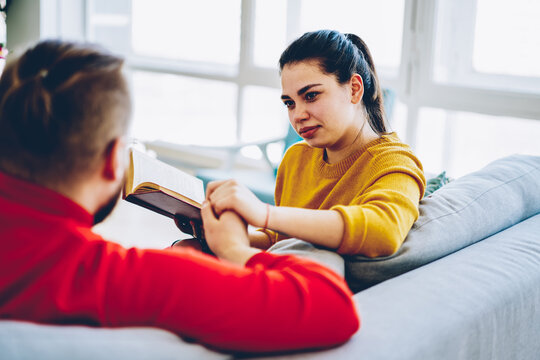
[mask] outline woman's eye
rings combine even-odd
[[[308,92],[307,94],[306,92],[305,99],[308,101],[314,101],[318,95],[320,93],[316,92]]]
[[[294,102],[290,100],[285,100],[287,101],[283,101],[283,104],[288,108],[290,108],[294,106]]]

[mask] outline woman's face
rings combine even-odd
[[[357,98],[359,90],[363,94],[362,80],[358,75],[345,84],[339,84],[335,75],[325,73],[320,69],[318,61],[312,60],[285,65],[281,72],[282,92],[282,101],[288,107],[289,120],[296,131],[310,146],[335,150],[345,147],[353,141],[362,125],[358,115],[361,97]]]

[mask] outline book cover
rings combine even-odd
[[[126,175],[126,179],[122,194],[125,200],[171,218],[186,218],[201,223],[200,209],[204,196],[204,188],[202,180],[137,150],[130,150],[130,161]]]

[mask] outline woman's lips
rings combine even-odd
[[[311,126],[309,127],[305,127],[300,129],[299,133],[301,137],[308,139],[313,137],[313,136],[320,126]]]

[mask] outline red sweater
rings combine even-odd
[[[192,250],[143,250],[135,248],[126,249],[117,244],[106,241],[92,231],[93,216],[73,201],[53,191],[0,173],[0,318],[29,320],[38,322],[106,326],[154,326],[169,330],[183,337],[191,338],[218,349],[255,352],[327,347],[346,341],[359,327],[359,319],[349,290],[343,279],[328,269],[313,262],[292,256],[278,256],[263,252],[252,257],[243,268]]]

